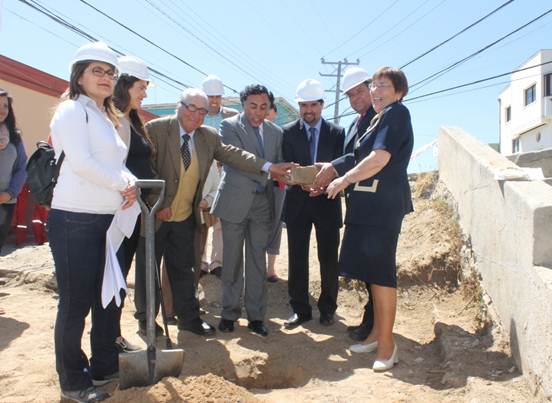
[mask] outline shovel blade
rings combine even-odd
[[[183,366],[184,354],[184,349],[159,350],[155,349],[155,359],[153,369],[153,379],[150,375],[148,367],[148,355],[146,350],[124,353],[119,354],[119,388],[124,389],[137,386],[145,386],[153,384],[157,382],[164,377],[170,376],[177,377],[180,375]]]

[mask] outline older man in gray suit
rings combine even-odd
[[[213,204],[212,213],[221,219],[223,239],[222,302],[223,305],[219,330],[225,332],[233,332],[234,323],[241,315],[241,295],[245,285],[244,301],[249,322],[248,327],[251,331],[262,336],[268,336],[268,331],[263,322],[266,310],[266,249],[273,219],[273,181],[261,174],[243,172],[226,165],[218,192]],[[249,85],[241,92],[240,97],[244,112],[222,121],[220,132],[224,143],[236,146],[250,152],[258,157],[275,162],[282,161],[281,147],[282,141],[282,131],[279,127],[264,119],[270,106],[269,91],[263,85]],[[245,273],[244,268],[244,243],[245,245]]]

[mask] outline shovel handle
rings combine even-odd
[[[142,211],[146,217],[150,215],[154,216],[159,209],[164,198],[165,186],[165,180],[150,180],[140,179],[135,182],[135,186],[141,189],[159,189],[159,195],[156,201],[150,210],[140,197],[137,198]]]

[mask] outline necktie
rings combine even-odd
[[[190,138],[189,134],[185,134],[181,136],[183,141],[181,148],[181,154],[184,166],[186,170],[188,169],[191,163],[191,155],[188,143],[189,143]]]
[[[309,149],[312,163],[315,163],[316,143],[316,130],[313,126],[308,129],[309,133]]]
[[[264,145],[262,137],[261,138],[259,127],[253,127],[259,146],[260,150],[260,155],[263,159],[265,156],[264,149]]]

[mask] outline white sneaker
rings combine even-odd
[[[366,344],[362,343],[352,345],[349,347],[350,351],[354,352],[355,353],[369,353],[375,351],[377,348],[378,344],[377,340],[373,342],[369,343]]]
[[[374,372],[381,372],[386,371],[390,369],[396,364],[399,362],[398,351],[396,343],[394,346],[393,352],[390,358],[386,360],[375,360],[375,361],[372,368]]]

